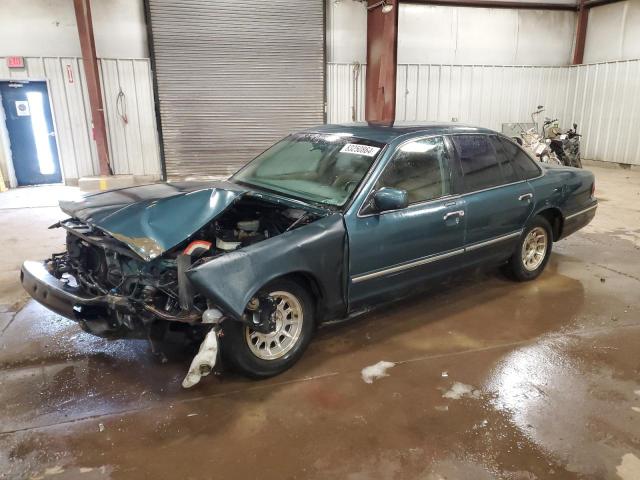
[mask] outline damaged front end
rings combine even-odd
[[[91,213],[84,218],[70,218],[51,226],[66,229],[66,251],[55,254],[43,263],[24,262],[21,277],[24,287],[32,297],[52,310],[79,323],[84,331],[105,338],[147,338],[161,341],[172,335],[185,335],[192,340],[202,341],[201,349],[194,361],[185,382],[185,387],[197,383],[199,376],[208,374],[215,363],[213,352],[217,352],[217,331],[222,320],[229,317],[245,323],[258,331],[268,332],[272,325],[273,307],[267,298],[260,298],[254,291],[241,310],[226,308],[224,301],[207,294],[207,289],[200,288],[201,278],[193,284],[189,278],[194,270],[226,255],[237,252],[314,222],[325,215],[322,211],[305,209],[290,202],[267,200],[261,195],[242,194],[237,196],[192,233],[188,231],[177,244],[169,247],[157,236],[126,235],[123,229],[106,230],[107,221],[101,222],[92,221]],[[206,281],[222,284],[231,282],[236,272],[230,271],[226,279],[222,273]],[[159,225],[147,219],[151,224],[138,230],[157,230]],[[132,223],[131,213],[136,210],[130,208],[125,222]],[[136,220],[139,225],[145,218]]]
[[[64,228],[67,232],[65,252],[54,254],[43,265],[27,261],[23,268],[23,283],[28,292],[37,300],[59,313],[79,322],[87,332],[104,337],[117,338],[146,336],[155,322],[170,322],[187,325],[200,324],[204,312],[211,307],[211,302],[192,285],[186,275],[194,264],[200,265],[228,253],[266,240],[316,220],[320,215],[286,205],[279,205],[257,198],[246,196],[177,245],[150,260],[144,259],[129,245],[122,241],[123,234],[110,234],[97,227],[74,218],[62,221],[52,227]],[[248,315],[247,322],[253,323],[254,315]],[[54,278],[48,280],[46,274]]]

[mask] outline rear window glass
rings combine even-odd
[[[498,162],[496,150],[494,146],[487,135],[471,134],[473,135],[453,135],[452,139],[460,158],[464,179],[465,192],[471,192],[488,188],[503,184],[502,174]]]
[[[521,179],[527,179],[534,178],[540,175],[540,169],[532,158],[517,145],[511,141],[500,137],[498,138],[504,149],[507,155],[511,160],[516,172]]]
[[[513,164],[510,158],[511,156],[507,154],[501,144],[495,136],[491,136],[491,140],[496,150],[498,160],[503,177],[506,184],[516,182],[521,180],[521,176],[517,173]]]

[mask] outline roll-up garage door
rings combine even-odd
[[[324,2],[320,0],[245,0],[241,1],[217,0],[147,0],[152,39],[167,177],[171,179],[192,176],[228,175],[287,133],[324,123]]]

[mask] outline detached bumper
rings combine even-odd
[[[50,274],[43,263],[34,261],[24,261],[21,270],[21,281],[24,289],[38,302],[54,312],[79,323],[83,330],[98,336],[110,336],[118,331],[118,325],[115,321],[112,314],[114,310],[118,311],[129,312],[131,307],[123,297],[108,295],[92,297],[81,294],[75,289]]]
[[[47,270],[44,264],[36,261],[25,261],[22,266],[21,271],[21,281],[24,289],[37,301],[54,312],[73,320],[78,320],[76,313],[75,306],[104,304],[102,302],[97,303],[95,297],[91,298],[80,295],[74,292],[72,288],[68,287],[66,283],[52,276]]]

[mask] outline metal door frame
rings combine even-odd
[[[49,106],[51,113],[53,130],[55,134],[57,155],[63,186],[65,183],[65,173],[60,148],[58,131],[55,112],[52,101],[50,82],[48,78],[29,77],[20,79],[0,77],[0,83],[8,82],[15,83],[44,82],[46,86]],[[6,159],[7,168],[8,172],[9,188],[15,188],[19,187],[15,173],[14,165],[9,134],[6,124],[6,115],[1,101],[0,104],[0,147],[4,152]]]

